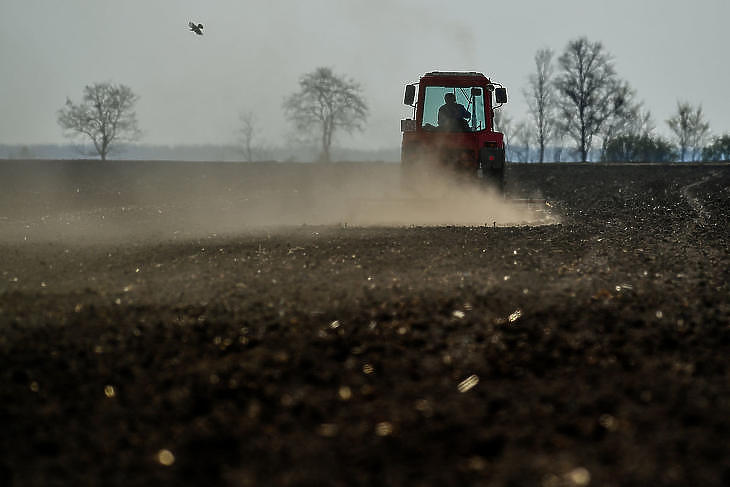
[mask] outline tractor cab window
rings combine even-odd
[[[426,86],[423,107],[423,114],[422,127],[426,130],[465,131],[478,131],[486,129],[484,102],[484,90],[479,87],[456,87]]]

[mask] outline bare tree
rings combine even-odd
[[[337,130],[341,129],[349,133],[362,129],[368,113],[368,109],[361,92],[359,84],[333,73],[332,69],[325,67],[319,67],[314,71],[303,76],[299,82],[300,90],[286,98],[283,105],[285,112],[290,116],[296,127],[300,132],[307,133],[313,132],[318,133],[321,139],[321,161],[330,162],[330,150],[334,134]]]
[[[640,104],[632,105],[613,118],[606,126],[603,139],[602,147],[601,160],[607,161],[615,161],[616,149],[616,141],[621,140],[623,144],[628,140],[632,141],[645,140],[661,140],[653,135],[655,127],[650,110],[643,109],[643,104],[639,103]]]
[[[58,123],[65,131],[65,136],[71,138],[80,136],[90,138],[101,160],[105,160],[113,146],[117,142],[137,140],[141,135],[137,125],[136,114],[133,109],[139,98],[130,88],[122,84],[116,85],[106,82],[88,85],[84,88],[83,101],[77,104],[67,98],[66,104],[58,112]]]
[[[602,136],[601,158],[605,160],[607,148],[612,141],[618,138],[628,137],[648,137],[655,128],[649,111],[643,109],[643,103],[635,101],[635,92],[626,81],[615,78],[611,82],[609,89],[611,93],[609,100],[609,115],[602,129]]]
[[[724,134],[724,135],[715,137],[712,142],[703,149],[702,154],[703,160],[708,161],[730,161],[730,134]]]
[[[511,150],[514,156],[514,160],[521,162],[529,162],[530,158],[530,144],[533,139],[534,130],[529,121],[523,120],[515,125],[512,139]]]
[[[668,162],[676,160],[676,155],[673,145],[668,141],[661,137],[650,134],[640,134],[627,134],[618,136],[611,139],[606,148],[603,158],[603,160],[608,161],[643,162]]]
[[[639,111],[636,117],[629,126],[632,133],[642,136],[647,136],[652,135],[656,127],[651,112],[647,109],[643,109],[643,103],[639,105]]]
[[[239,112],[239,118],[240,124],[238,132],[238,140],[246,162],[254,162],[257,158],[261,156],[261,148],[258,142],[259,137],[259,133],[256,116],[251,112]]]
[[[546,146],[554,135],[555,129],[554,104],[553,67],[553,51],[548,48],[537,50],[534,58],[537,71],[529,76],[529,89],[524,92],[536,131],[536,140],[539,152],[539,162],[544,162]]]
[[[557,102],[560,128],[565,135],[574,140],[582,162],[587,161],[594,137],[599,136],[604,125],[614,112],[616,102],[613,98],[616,77],[611,58],[604,50],[602,43],[589,41],[585,36],[569,42],[565,51],[558,60],[561,70],[555,81],[555,86],[559,95]]]
[[[679,151],[679,157],[680,161],[685,161],[688,155],[692,161],[697,159],[701,152],[703,146],[707,141],[710,131],[709,124],[704,119],[701,104],[695,108],[688,102],[681,102],[677,101],[677,113],[671,118],[666,121],[675,137]]]

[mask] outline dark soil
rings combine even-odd
[[[398,179],[396,165],[256,165],[54,162],[0,162],[0,486],[96,485],[367,486],[681,486],[730,485],[730,165],[512,165],[507,183],[512,196],[545,196],[562,223],[550,225],[401,227],[336,225],[232,226],[229,217],[217,232],[216,216],[233,214],[242,196],[281,191],[282,180],[310,181],[327,172],[339,174],[338,185],[367,172]],[[196,194],[202,178],[219,191]]]

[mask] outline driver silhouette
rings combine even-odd
[[[440,107],[438,113],[438,127],[447,131],[468,131],[469,128],[467,120],[471,116],[464,106],[456,102],[456,97],[454,93],[446,93],[444,96],[445,104]]]

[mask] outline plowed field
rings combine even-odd
[[[730,165],[511,165],[507,186],[512,197],[546,198],[550,206],[526,210],[495,198],[438,192],[439,198],[403,212],[397,164],[202,164],[27,161],[0,164],[0,486],[90,485],[371,486],[680,486],[730,485]]]

